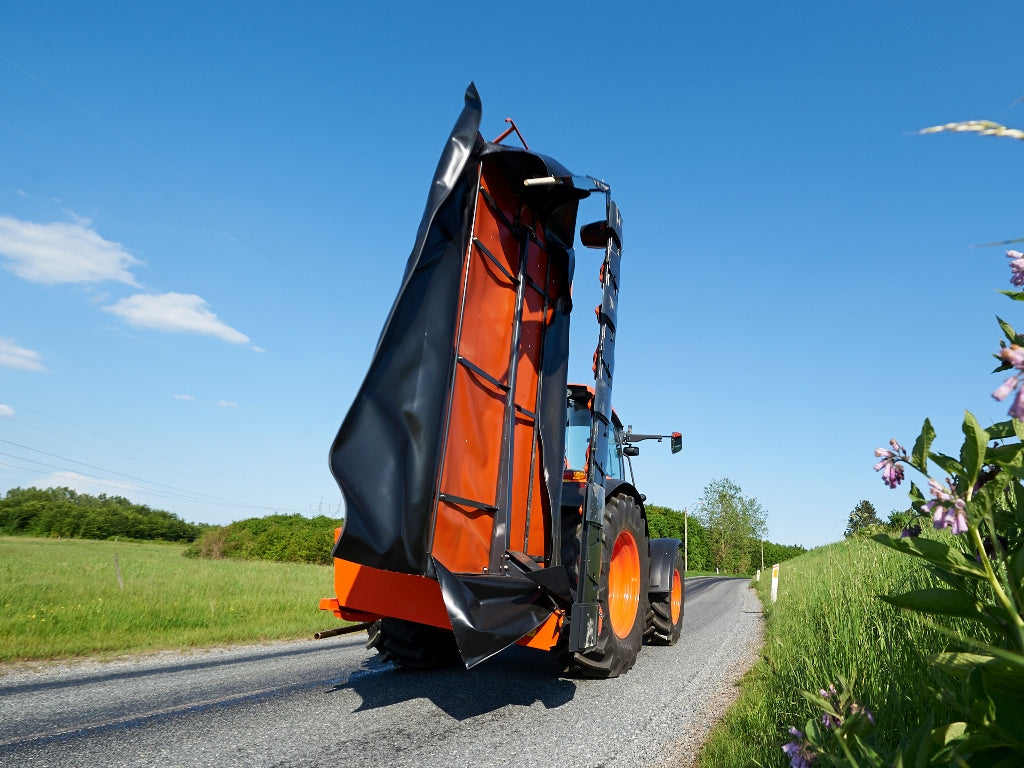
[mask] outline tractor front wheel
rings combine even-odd
[[[600,615],[597,646],[589,651],[572,654],[569,665],[570,673],[583,677],[598,678],[614,678],[632,668],[642,645],[648,606],[649,570],[649,551],[645,525],[638,503],[630,495],[612,497],[605,505],[602,529],[603,544],[599,593]]]

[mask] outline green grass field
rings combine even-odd
[[[898,611],[874,596],[933,585],[920,563],[866,539],[853,539],[814,550],[781,565],[777,604],[769,601],[770,569],[756,586],[766,611],[766,639],[759,663],[742,679],[740,700],[729,710],[700,755],[699,768],[734,768],[738,766],[789,766],[789,762],[781,750],[789,725],[802,729],[808,717],[821,717],[800,694],[801,690],[814,692],[844,678],[854,683],[855,695],[875,713],[877,724],[873,737],[879,745],[894,746],[935,708],[926,686],[931,677],[926,657],[945,648],[949,641],[913,616]]]
[[[0,626],[0,662],[64,658],[279,639],[311,637],[315,631],[339,625],[334,616],[318,610],[318,599],[333,595],[332,572],[328,566],[188,558],[182,556],[184,545],[81,540],[67,540],[0,537],[0,606],[4,614]],[[123,588],[118,584],[115,556],[122,576]]]

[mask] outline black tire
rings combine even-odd
[[[414,669],[431,669],[452,666],[458,663],[461,659],[453,633],[449,630],[444,630],[431,626],[393,618],[384,618],[375,622],[369,627],[366,647],[376,649],[382,661],[391,661],[397,666]]]
[[[678,581],[678,593],[672,591],[662,594],[653,595],[649,597],[650,608],[648,612],[644,636],[645,642],[652,645],[671,646],[677,643],[680,636],[684,611],[685,581],[681,554],[677,550],[673,567],[673,582]]]
[[[606,502],[602,530],[602,557],[599,596],[601,615],[596,648],[583,653],[573,653],[569,661],[569,673],[576,676],[591,678],[614,678],[631,669],[641,648],[648,609],[649,567],[649,549],[645,523],[636,500],[629,495],[615,496]],[[629,571],[633,576],[629,588],[612,597],[612,609],[609,608],[609,577],[616,542],[621,540],[624,550],[632,552],[635,547],[635,554],[631,554]],[[635,605],[635,612],[627,611],[627,618],[621,617],[622,608],[615,608],[626,604]],[[621,626],[613,627],[615,615],[619,615]]]

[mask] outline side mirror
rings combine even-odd
[[[682,437],[681,433],[677,432],[673,432],[671,436],[671,452],[674,454],[680,452],[682,448]]]
[[[623,455],[631,457],[639,455],[640,451],[637,446],[628,445],[623,447],[622,451]]]

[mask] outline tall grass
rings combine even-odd
[[[802,728],[808,718],[818,716],[799,691],[813,691],[844,678],[854,685],[855,695],[873,711],[878,722],[872,737],[879,746],[893,746],[932,711],[939,711],[926,687],[932,676],[926,657],[947,647],[949,640],[910,614],[902,613],[875,596],[935,585],[919,562],[865,539],[852,539],[815,550],[781,565],[777,604],[769,601],[769,577],[756,585],[766,613],[766,638],[761,659],[742,681],[740,697],[702,750],[698,764],[702,768],[736,768],[740,766],[788,766],[780,746],[788,740],[787,727]]]
[[[182,557],[184,545],[3,537],[0,546],[0,661],[44,659],[289,638],[308,637],[317,630],[336,625],[333,617],[317,609],[319,599],[333,594],[331,568],[316,565],[193,559]],[[123,588],[118,584],[117,567],[122,575]]]

